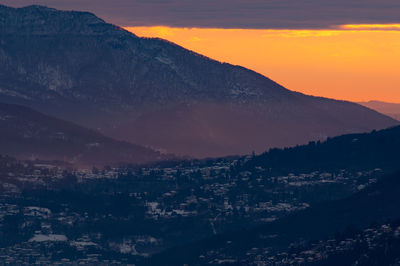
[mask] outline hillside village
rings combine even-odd
[[[129,167],[82,170],[66,169],[50,163],[34,163],[20,162],[8,157],[2,157],[0,176],[1,183],[0,216],[2,243],[0,250],[2,260],[12,264],[25,262],[48,263],[52,262],[67,263],[96,263],[133,262],[179,244],[196,240],[226,231],[240,229],[243,225],[250,226],[271,222],[292,212],[305,209],[316,202],[341,198],[363,189],[376,182],[383,173],[380,169],[357,171],[343,169],[333,172],[292,173],[282,176],[271,176],[268,170],[258,167],[245,172],[237,165],[242,165],[249,157],[203,161],[188,161],[172,163],[166,166]]]

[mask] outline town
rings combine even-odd
[[[22,162],[2,156],[0,175],[2,195],[0,201],[1,244],[0,255],[2,261],[12,264],[27,263],[102,263],[106,264],[131,263],[182,243],[188,243],[220,233],[271,222],[290,213],[307,208],[317,202],[343,198],[376,182],[383,173],[382,169],[372,169],[360,171],[342,169],[332,172],[291,173],[280,176],[272,176],[269,169],[258,167],[246,170],[240,167],[249,157],[199,161],[174,162],[169,165],[105,167],[101,169],[70,169],[46,162]]]

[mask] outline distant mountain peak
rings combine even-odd
[[[399,121],[400,121],[400,103],[394,103],[382,101],[374,100],[370,100],[372,101],[364,102],[360,102],[358,103],[369,108],[377,111],[381,113],[389,116]]]
[[[358,103],[361,104],[366,103],[370,103],[385,104],[392,104],[394,105],[399,104],[400,106],[400,103],[395,102],[391,102],[379,100],[368,100],[370,101],[360,102]]]

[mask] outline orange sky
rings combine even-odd
[[[161,37],[217,60],[247,67],[263,74],[292,90],[298,91],[308,94],[355,101],[379,100],[393,102],[400,102],[400,25],[346,25],[333,30],[263,30],[241,29],[211,29],[189,28],[151,27],[135,27],[125,28],[142,37]]]

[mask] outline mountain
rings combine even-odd
[[[51,117],[22,106],[17,105],[0,103],[0,153],[18,157],[24,159],[38,159],[66,161],[79,166],[96,166],[109,165],[123,162],[140,163],[155,161],[167,158],[152,150],[125,142],[117,141],[102,135],[96,131],[87,129],[72,123]]]
[[[163,261],[168,261],[170,265],[197,265],[229,263],[236,265],[257,265],[256,261],[265,261],[277,254],[288,250],[291,244],[300,244],[309,241],[323,240],[329,237],[333,237],[335,233],[344,231],[348,228],[354,228],[361,229],[375,223],[381,223],[400,218],[400,200],[398,193],[400,186],[400,174],[398,173],[386,177],[379,182],[362,191],[344,199],[318,204],[310,208],[285,217],[277,221],[250,229],[233,232],[229,232],[187,245],[171,249],[153,257],[147,263],[151,265],[158,265]],[[284,265],[283,261],[279,260],[267,265],[274,265],[279,261]]]
[[[391,117],[397,120],[400,120],[400,104],[398,103],[391,103],[380,101],[370,101],[366,102],[359,102],[358,104],[362,105],[369,108]]]
[[[395,120],[354,103],[309,96],[288,90],[268,78],[245,68],[215,61],[161,39],[140,38],[116,26],[106,23],[91,13],[57,10],[40,6],[31,6],[15,9],[0,5],[0,101],[25,105],[46,113],[96,129],[111,137],[154,148],[164,152],[201,157],[262,152],[269,148],[290,146],[341,134],[367,131],[384,128],[399,124]]]

